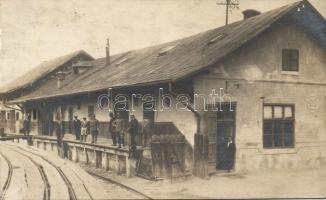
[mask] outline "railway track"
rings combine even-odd
[[[75,177],[74,182],[76,184],[76,176],[83,185],[78,186],[80,191],[80,187],[83,187],[86,193],[85,198],[81,198],[79,193],[79,196],[77,196],[75,191],[77,186],[75,185],[75,190],[74,188],[71,182],[67,176],[63,171],[67,172],[67,166],[64,167],[64,170],[59,166],[52,162],[44,156],[20,146],[6,143],[2,146],[16,152],[32,161],[33,164],[36,165],[39,172],[42,178],[44,185],[44,191],[43,200],[47,200],[53,198],[51,194],[51,186],[48,178],[46,174],[46,170],[44,168],[40,163],[41,159],[47,163],[55,169],[59,174],[61,178],[65,184],[68,190],[69,200],[85,199],[89,199],[93,200],[94,199],[91,194],[88,187],[84,183],[84,181],[80,178],[78,173],[76,173],[72,168],[69,174],[71,179],[71,173],[75,173]],[[119,191],[126,191],[123,192],[141,199],[152,199],[152,198],[141,192],[105,177],[91,172],[87,170],[86,172],[92,176],[103,181],[104,183],[112,185],[113,188],[120,188]],[[106,197],[112,198],[110,195]],[[9,187],[10,181],[9,183],[7,187]],[[94,190],[92,192],[94,195]],[[38,157],[38,159],[35,158]],[[135,198],[130,198],[133,199]]]
[[[12,164],[8,158],[0,152],[0,155],[6,160],[8,167],[9,171],[8,169],[8,176],[6,181],[4,185],[0,194],[0,200],[3,200],[5,196],[6,192],[8,189],[10,185],[13,172],[13,168]]]
[[[139,191],[124,185],[114,181],[110,179],[99,175],[91,172],[89,171],[86,172],[93,176],[111,184],[113,184],[128,191],[133,193],[138,196],[142,197],[144,199],[152,199],[152,198],[145,194]],[[42,156],[35,153],[36,152],[28,151],[28,150],[21,148],[23,147],[19,147],[15,146],[18,148],[24,151],[28,152],[37,156],[50,163],[50,161]],[[85,189],[87,190],[86,186],[84,184]],[[90,199],[92,199],[91,195],[89,194],[90,195]]]
[[[62,179],[66,185],[68,189],[69,197],[70,200],[77,200],[76,194],[73,187],[71,183],[65,174],[61,169],[60,167],[56,165],[52,162],[42,156],[39,155],[33,152],[27,150],[20,147],[14,146],[22,150],[32,154],[40,158],[49,164],[54,168],[56,169],[56,170],[60,175]],[[47,177],[45,173],[44,174],[43,166],[39,164],[33,159],[29,156],[11,147],[6,147],[28,158],[38,167],[39,171],[40,172],[45,185],[44,194],[45,194],[43,199],[45,200],[49,200],[50,198],[51,188]],[[91,195],[89,194],[90,199],[92,199]],[[5,145],[8,146],[10,145]]]
[[[44,170],[43,166],[38,163],[31,157],[22,153],[11,148],[10,149],[29,159],[37,168],[42,178],[43,183],[44,187],[43,200],[50,200],[51,188],[48,177],[44,171]]]

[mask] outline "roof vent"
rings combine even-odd
[[[93,63],[90,61],[77,61],[79,62],[75,63],[72,65],[74,74],[79,74],[86,70],[91,68],[93,67]]]
[[[262,13],[258,11],[253,9],[246,9],[248,10],[244,10],[242,13],[244,17],[244,19],[247,19],[261,14]]]
[[[130,59],[129,57],[125,57],[121,59],[114,64],[117,66],[118,66]]]
[[[227,35],[225,34],[219,34],[217,35],[208,42],[209,45],[215,43],[220,40],[222,39]]]
[[[56,73],[57,77],[57,88],[60,89],[62,88],[63,84],[63,83],[65,80],[66,72],[60,71],[59,71]]]
[[[162,56],[166,54],[170,51],[174,49],[177,45],[171,45],[173,46],[169,46],[165,48],[158,53],[159,56]]]

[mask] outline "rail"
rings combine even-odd
[[[3,200],[8,189],[10,185],[13,172],[13,168],[12,164],[6,156],[1,153],[0,154],[6,161],[9,169],[8,172],[8,176],[6,181],[2,189],[0,196],[0,200]]]

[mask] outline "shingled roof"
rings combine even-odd
[[[63,56],[58,57],[41,63],[35,67],[25,73],[21,76],[15,79],[15,80],[0,88],[0,93],[6,93],[10,92],[23,88],[27,87],[31,85],[35,82],[44,77],[50,73],[71,60],[77,56],[82,55],[82,54],[88,56],[88,57],[93,59],[88,53],[83,50],[79,50],[68,54]]]
[[[19,102],[59,96],[69,95],[101,90],[109,88],[165,83],[172,81],[177,81],[195,74],[216,63],[223,58],[240,47],[253,39],[258,35],[273,25],[275,22],[291,13],[297,12],[298,7],[305,3],[305,8],[309,7],[315,12],[314,8],[306,1],[300,1],[269,11],[248,19],[240,21],[218,28],[206,31],[189,37],[158,45],[128,52],[112,56],[110,65],[105,65],[105,58],[98,59],[93,62],[94,66],[93,68],[75,78],[71,78],[66,81],[65,86],[60,89],[53,87],[53,82],[49,82],[33,92],[12,102]],[[325,20],[318,14],[324,23]],[[326,31],[326,26],[321,28]]]

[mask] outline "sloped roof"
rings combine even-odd
[[[94,61],[94,67],[86,72],[74,78],[68,79],[64,87],[60,89],[53,87],[53,83],[48,83],[39,89],[12,102],[18,102],[58,96],[68,95],[101,90],[109,88],[142,85],[175,81],[188,77],[203,70],[216,63],[224,57],[254,38],[268,28],[274,23],[292,11],[296,11],[302,3],[306,3],[311,6],[307,1],[299,1],[261,14],[257,16],[230,24],[229,25],[207,31],[185,38],[162,44],[128,52],[112,56],[110,65],[106,66],[104,57]]]
[[[25,73],[21,76],[15,79],[15,80],[0,88],[0,93],[4,93],[11,92],[18,89],[27,87],[45,76],[55,70],[59,67],[68,62],[75,57],[83,54],[93,59],[88,53],[83,50],[79,50],[60,57],[55,58],[41,63],[35,67]]]

